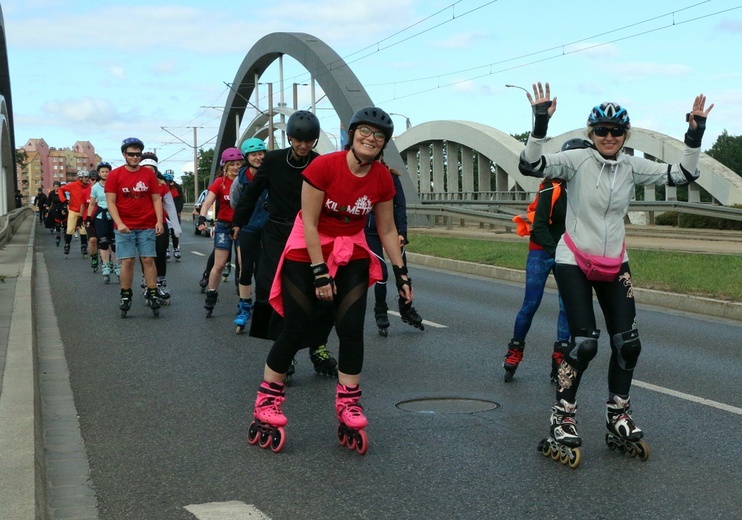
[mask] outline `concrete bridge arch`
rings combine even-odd
[[[539,180],[523,176],[518,169],[518,159],[524,145],[509,135],[490,126],[468,121],[432,121],[415,126],[396,138],[395,142],[407,164],[407,168],[423,200],[529,200],[537,188]],[[702,154],[699,166],[701,176],[697,184],[689,187],[689,202],[700,202],[699,186],[705,189],[722,205],[742,204],[742,177],[706,154]],[[639,150],[647,157],[669,163],[680,161],[685,145],[682,141],[655,131],[634,127],[629,141],[630,151]],[[585,130],[581,128],[554,137],[545,144],[545,152],[556,152],[567,139],[586,137]],[[655,200],[653,186],[645,189],[645,200]],[[674,199],[676,189],[666,188],[667,199]],[[448,161],[449,157],[457,159],[455,163]]]
[[[258,40],[248,52],[238,70],[225,106],[221,122],[215,150],[218,155],[226,148],[237,144],[238,136],[238,129],[235,121],[242,120],[247,102],[251,97],[260,77],[272,63],[284,55],[292,57],[304,67],[311,75],[312,80],[317,82],[331,103],[340,120],[347,124],[355,111],[365,106],[374,105],[361,83],[341,57],[332,49],[319,39],[306,33],[272,33]],[[385,151],[385,159],[390,166],[400,171],[405,171],[405,166],[393,142],[390,142]],[[403,176],[403,186],[409,203],[419,203],[417,192],[413,187],[409,176]],[[212,166],[211,178],[213,179],[217,165],[216,160]]]

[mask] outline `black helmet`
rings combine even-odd
[[[315,141],[319,138],[320,132],[320,124],[316,115],[309,111],[304,110],[300,110],[293,113],[289,118],[286,128],[286,134],[301,141]]]
[[[560,150],[563,151],[574,149],[579,149],[592,148],[592,144],[591,142],[581,138],[573,138],[565,141]]]
[[[130,137],[123,140],[121,146],[121,150],[122,154],[128,147],[138,147],[142,152],[144,149],[144,143],[139,139],[135,137]]]
[[[99,162],[97,166],[96,171],[99,172],[101,168],[108,168],[110,172],[111,169],[112,171],[112,167],[110,163],[106,162]]]
[[[394,126],[390,116],[383,109],[373,106],[369,106],[356,111],[352,117],[348,129],[349,132],[353,131],[360,123],[366,123],[377,128],[386,135],[386,139],[385,144],[392,138]]]

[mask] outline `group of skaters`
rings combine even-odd
[[[209,317],[219,299],[219,285],[234,248],[238,268],[236,326],[239,333],[250,324],[249,335],[272,341],[256,397],[247,441],[278,453],[285,444],[287,419],[281,409],[299,350],[307,349],[317,372],[337,377],[335,399],[338,443],[362,454],[369,448],[360,382],[364,356],[364,325],[368,289],[374,285],[374,314],[380,331],[388,329],[385,252],[391,263],[400,313],[405,322],[423,330],[422,320],[412,306],[414,294],[405,261],[406,227],[403,192],[397,174],[383,163],[383,153],[395,129],[388,112],[373,106],[356,111],[348,125],[348,141],[343,150],[319,156],[314,150],[320,134],[319,120],[310,111],[297,111],[288,119],[286,132],[290,147],[270,151],[256,137],[220,152],[222,174],[210,186],[198,216],[198,230],[205,230],[208,207],[217,203],[213,255],[204,277],[205,307]],[[556,153],[543,154],[549,121],[558,107],[548,84],[537,83],[527,95],[533,114],[533,127],[519,161],[522,174],[545,179],[529,219],[530,237],[524,304],[516,319],[505,362],[506,381],[511,381],[523,357],[526,339],[550,272],[556,277],[560,309],[550,375],[556,386],[556,400],[551,409],[549,435],[538,444],[541,453],[572,467],[579,466],[582,440],[576,430],[577,392],[583,374],[598,351],[599,331],[593,307],[594,293],[604,316],[610,345],[606,412],[607,446],[646,460],[650,452],[630,412],[630,387],[641,349],[623,222],[636,186],[686,185],[697,180],[700,147],[709,112],[704,95],[697,96],[687,117],[686,148],[678,164],[661,164],[624,152],[632,130],[627,109],[610,101],[594,107],[587,118],[585,139],[570,140]],[[144,143],[131,137],[121,147],[126,163],[103,177],[107,208],[102,209],[115,225],[116,253],[121,263],[121,311],[128,310],[136,255],[142,258],[147,300],[153,309],[158,307],[157,237],[166,236],[163,200],[155,171],[142,166]],[[333,327],[339,340],[337,361],[324,347]],[[70,204],[67,210],[71,218],[76,207]]]
[[[56,246],[60,244],[63,232],[65,258],[69,255],[73,237],[79,237],[82,257],[90,256],[93,273],[101,269],[104,283],[110,283],[111,275],[116,275],[121,286],[120,309],[124,318],[131,307],[135,259],[139,256],[143,281],[141,285],[147,305],[158,315],[160,306],[169,304],[170,294],[167,288],[167,261],[170,257],[169,243],[172,237],[174,258],[179,260],[180,215],[183,205],[182,188],[175,182],[173,170],[159,171],[157,156],[152,152],[144,152],[144,143],[136,138],[127,138],[122,144],[121,150],[126,164],[114,170],[109,162],[100,162],[94,171],[81,170],[77,172],[77,180],[65,184],[55,180],[48,196],[40,190],[37,200],[40,220],[56,235]]]

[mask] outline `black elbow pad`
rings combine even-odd
[[[543,178],[544,174],[543,172],[545,165],[545,161],[542,156],[537,162],[533,163],[528,162],[521,154],[519,164],[519,170],[523,175],[531,177]]]

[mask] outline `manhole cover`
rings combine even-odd
[[[402,401],[396,404],[396,407],[402,410],[410,412],[433,414],[437,413],[458,414],[474,413],[487,411],[499,408],[501,405],[496,402],[487,400],[455,397],[442,397],[440,398],[424,398]]]

